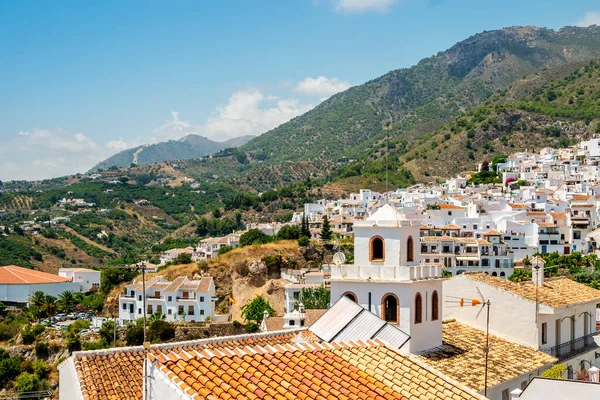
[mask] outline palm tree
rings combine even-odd
[[[59,295],[59,299],[58,302],[60,307],[63,312],[72,312],[75,308],[76,302],[74,294],[74,292],[70,291],[65,291]]]
[[[44,301],[41,307],[41,310],[45,312],[45,313],[48,317],[53,316],[56,314],[57,305],[57,301],[56,297],[50,295],[46,295],[44,299]]]
[[[43,305],[46,294],[42,291],[37,291],[30,295],[29,299],[29,303],[39,308]]]
[[[161,312],[155,312],[148,318],[148,322],[151,322],[159,320],[166,320],[166,315]]]

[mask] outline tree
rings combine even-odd
[[[112,343],[115,338],[115,322],[113,321],[108,320],[103,323],[99,331],[98,332],[101,338],[107,342],[108,343]],[[119,337],[119,331],[117,328],[116,333],[116,339],[120,338]]]
[[[19,358],[15,357],[9,357],[5,349],[0,349],[2,353],[0,356],[0,388],[4,387],[5,385],[19,375],[20,369],[20,362]]]
[[[70,352],[79,351],[80,351],[82,347],[81,342],[80,335],[75,333],[69,332],[66,343],[67,348]]]
[[[277,238],[280,240],[295,240],[299,238],[300,237],[301,229],[299,226],[295,225],[286,225],[281,228],[277,234]]]
[[[253,321],[257,323],[263,320],[264,316],[264,312],[267,311],[271,317],[276,314],[274,310],[268,301],[261,296],[257,295],[253,300],[248,302],[242,306],[242,317],[247,321]]]
[[[213,217],[217,219],[221,218],[222,214],[220,208],[214,208],[212,212]]]
[[[564,372],[565,372],[567,368],[565,364],[556,364],[551,368],[547,370],[542,373],[542,377],[554,379],[558,379],[563,380],[564,378]]]
[[[43,305],[46,296],[44,292],[42,291],[37,291],[30,295],[29,299],[29,303],[39,308]]]
[[[148,321],[149,322],[151,322],[161,320],[166,320],[166,315],[161,312],[156,312],[149,316]]]
[[[325,309],[329,308],[331,292],[324,287],[325,286],[321,286],[317,288],[306,288],[301,290],[300,296],[300,300],[303,304],[306,309]]]
[[[58,300],[59,308],[64,312],[68,313],[74,311],[76,303],[74,293],[71,291],[65,291],[58,296]]]
[[[139,345],[143,344],[144,335],[143,330],[143,319],[139,319],[132,323],[128,324],[126,328],[125,335],[125,340],[126,344],[130,346]]]
[[[271,236],[267,235],[261,231],[257,229],[251,229],[240,236],[239,243],[240,246],[243,246],[259,244],[265,244],[270,242],[274,239]]]
[[[311,234],[310,235],[309,222],[308,217],[304,216],[302,218],[301,229],[301,231],[299,237],[306,236],[304,237],[310,238]]]
[[[175,260],[175,264],[188,264],[192,262],[192,258],[191,254],[187,253],[180,253]]]
[[[301,236],[298,240],[298,245],[302,247],[307,246],[308,246],[310,242],[309,238],[305,236]]]
[[[46,315],[50,317],[50,316],[54,316],[56,314],[57,306],[57,300],[55,296],[47,295],[44,298],[44,299],[43,303],[41,307],[41,311]]]
[[[148,340],[152,342],[159,343],[165,342],[174,338],[175,336],[175,328],[173,324],[162,319],[158,319],[151,322],[148,327],[147,334]]]
[[[323,223],[322,228],[320,234],[321,239],[325,241],[331,240],[333,235],[328,217],[325,215],[323,219]]]
[[[532,274],[531,270],[519,269],[515,269],[513,273],[509,278],[510,281],[515,282],[522,282],[527,281],[532,279]]]

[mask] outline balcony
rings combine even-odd
[[[164,296],[153,296],[147,295],[146,298],[148,300],[163,300],[164,298]]]
[[[561,344],[557,346],[542,348],[539,349],[549,355],[556,357],[561,361],[562,361],[575,356],[581,354],[598,347],[594,339],[596,335],[600,334],[600,330]]]
[[[132,299],[136,296],[133,294],[122,293],[120,296],[121,298],[125,298]]]
[[[176,299],[178,301],[196,301],[196,297],[195,296],[193,297],[181,297],[177,296]]]

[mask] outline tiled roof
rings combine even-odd
[[[142,345],[137,347],[119,348],[107,350],[77,352],[73,353],[75,369],[81,388],[84,400],[106,399],[111,400],[137,400],[142,399],[143,385],[142,376],[144,353]],[[184,351],[212,349],[227,347],[232,348],[250,346],[261,346],[292,343],[298,334],[299,330],[290,330],[250,335],[225,337],[151,346],[150,353],[156,355],[173,351]],[[305,340],[310,339],[313,335],[309,334]]]
[[[555,212],[551,212],[550,215],[551,215],[553,219],[566,219],[567,217],[566,213]]]
[[[571,196],[570,201],[585,201],[589,200],[590,196],[586,195],[576,195],[572,197]]]
[[[203,277],[200,281],[196,290],[196,292],[204,293],[209,291],[210,285],[213,280],[213,278],[211,277]]]
[[[465,208],[458,206],[450,204],[440,204],[438,205],[441,210],[448,209],[459,209],[461,210]]]
[[[310,326],[328,310],[326,309],[308,309],[304,311],[306,315],[305,326],[309,327]]]
[[[484,332],[452,320],[442,323],[442,346],[432,351],[423,352],[419,357],[425,362],[438,370],[443,371],[448,376],[478,391],[484,389],[484,377],[485,365],[484,348],[486,341],[486,336]],[[488,363],[488,387],[492,387],[555,362],[557,359],[542,352],[490,335]]]
[[[0,284],[8,285],[29,284],[57,283],[64,282],[71,282],[70,278],[60,276],[13,265],[2,267],[0,267]]]
[[[158,369],[191,398],[230,399],[238,398],[249,399],[268,398],[284,400],[289,399],[441,399],[481,399],[482,396],[425,365],[414,357],[404,355],[378,341],[365,342],[321,343],[247,347],[243,348],[195,352],[175,352],[157,356],[154,360]]]
[[[585,303],[592,302],[600,302],[600,291],[580,283],[578,283],[566,277],[558,277],[544,280],[544,286],[537,286],[537,296],[538,302],[556,308]],[[476,280],[520,296],[531,301],[535,301],[536,297],[536,286],[530,281],[517,283],[483,273],[468,273],[461,275],[471,279]]]
[[[503,235],[503,233],[498,231],[491,230],[489,231],[485,232],[484,231],[483,236],[499,236]]]
[[[531,211],[526,213],[526,216],[534,216],[541,217],[545,217],[548,215],[545,212],[541,211]]]
[[[508,205],[510,208],[519,209],[525,209],[527,210],[531,208],[526,204],[520,204],[508,203]]]

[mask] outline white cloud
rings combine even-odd
[[[359,14],[368,12],[386,13],[389,9],[397,0],[332,0],[334,4],[336,9],[340,12],[351,14]]]
[[[59,129],[34,129],[27,131],[20,131],[0,147],[0,180],[20,180],[25,179],[30,180],[54,177],[86,171],[95,163],[105,158],[114,152],[110,148],[100,145],[81,133],[72,134]]]
[[[323,76],[319,76],[316,78],[308,77],[296,84],[294,90],[301,93],[322,97],[327,97],[350,88],[352,86],[349,82],[340,80],[336,78],[328,78]]]
[[[599,25],[600,27],[600,11],[591,11],[586,13],[582,19],[575,23],[576,26],[585,27],[592,25]]]
[[[265,95],[256,89],[248,89],[233,93],[226,104],[217,108],[216,115],[210,118],[200,131],[209,137],[221,141],[230,138],[245,135],[255,135],[263,133],[311,109],[314,106],[307,104],[302,104],[296,99],[284,99],[269,95]]]

